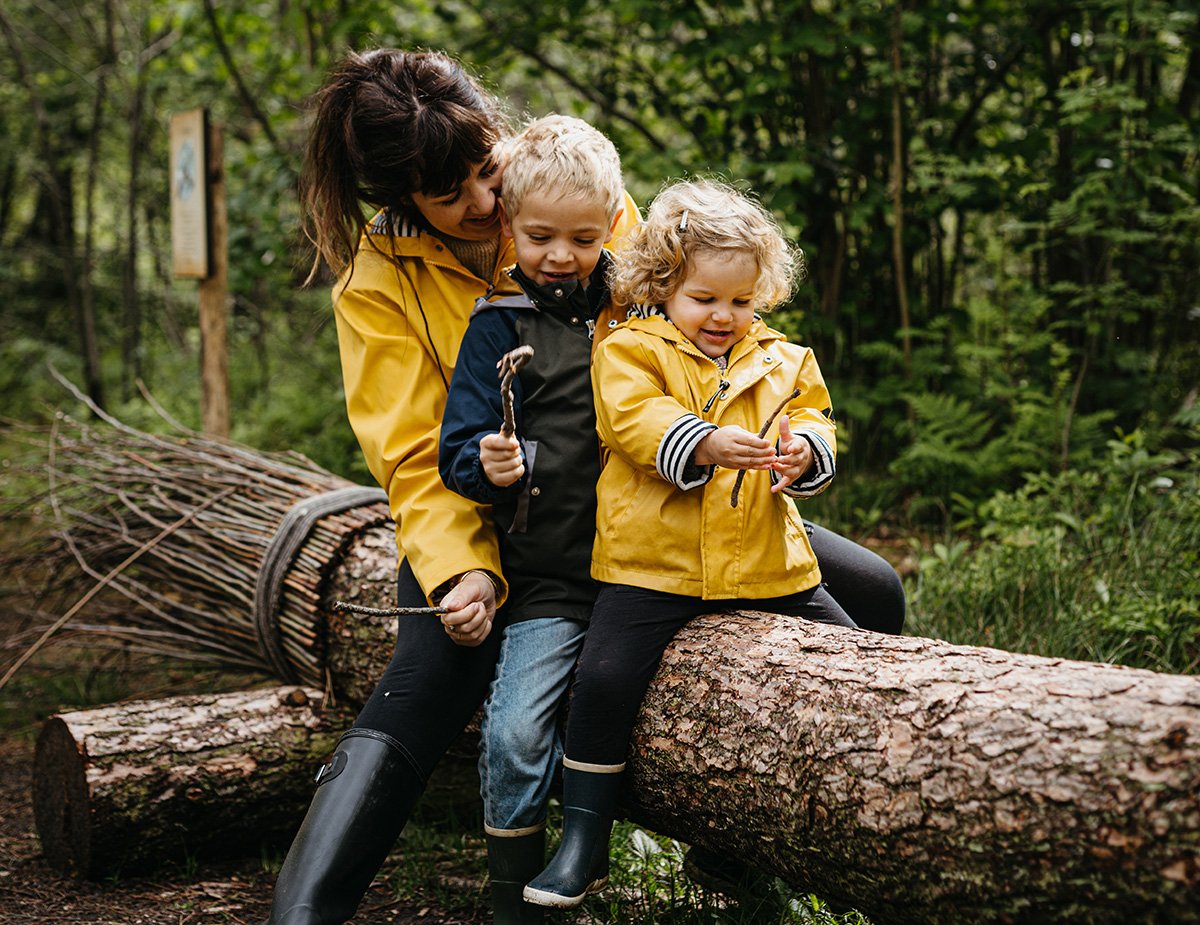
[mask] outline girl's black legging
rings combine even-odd
[[[601,584],[575,677],[568,719],[566,755],[574,761],[613,766],[625,761],[629,738],[643,698],[664,651],[679,629],[699,614],[741,609],[751,609],[795,616],[818,622],[856,628],[856,624],[821,585],[800,593],[768,599],[708,600],[621,585]]]
[[[502,633],[498,621],[485,641],[476,647],[463,647],[452,642],[436,615],[398,616],[397,644],[390,662],[353,726],[385,732],[398,742],[421,777],[427,781],[438,761],[469,723],[485,698],[495,670]],[[426,598],[406,560],[399,566],[397,606],[426,607]]]

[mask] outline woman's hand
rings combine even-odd
[[[496,602],[496,589],[491,579],[483,571],[473,570],[464,574],[461,579],[441,600],[440,605],[448,611],[439,618],[451,640],[457,644],[470,647],[479,646],[490,634],[495,616]]]
[[[733,469],[770,469],[776,458],[773,447],[767,440],[738,426],[729,425],[710,432],[697,444],[694,456],[696,465],[702,466],[714,464]]]
[[[499,488],[507,487],[518,481],[525,474],[525,467],[521,455],[519,442],[515,436],[507,436],[498,433],[487,435],[480,440],[480,461],[485,475],[492,484]]]
[[[771,492],[776,493],[791,485],[809,471],[813,464],[814,458],[811,446],[806,438],[793,434],[790,430],[790,421],[785,417],[780,420],[780,455],[775,463],[771,466],[779,476],[779,480],[771,486]]]

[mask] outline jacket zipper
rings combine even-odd
[[[707,413],[720,396],[731,387],[731,382],[724,377],[728,367],[724,368],[714,359],[708,358],[718,370],[719,376],[719,384],[717,389],[704,405],[702,409],[702,413]]]

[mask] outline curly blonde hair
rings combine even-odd
[[[719,180],[680,180],[664,188],[651,204],[645,221],[633,229],[619,249],[609,278],[613,299],[619,306],[663,304],[683,283],[696,256],[705,252],[736,250],[752,254],[759,270],[754,298],[756,311],[765,312],[787,300],[806,272],[802,251],[788,242],[776,220],[756,199]]]

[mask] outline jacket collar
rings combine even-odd
[[[675,345],[684,352],[707,359],[675,326],[664,314],[650,314],[643,317],[633,318],[628,323],[630,329],[650,334]],[[731,364],[745,353],[757,346],[764,348],[786,338],[783,334],[768,327],[762,319],[756,316],[744,338],[733,346],[730,360]]]
[[[609,291],[607,282],[608,270],[612,260],[610,253],[602,249],[599,260],[590,277],[589,285],[585,288],[579,280],[543,285],[538,285],[527,277],[517,264],[504,271],[512,280],[517,283],[536,309],[552,314],[566,316],[581,316],[590,320],[595,318],[608,301]]]
[[[365,227],[360,242],[360,250],[375,251],[388,258],[415,258],[445,269],[454,270],[476,279],[475,275],[463,265],[440,238],[425,224],[402,215],[394,217],[385,209],[377,213]],[[511,257],[511,242],[502,238],[500,245],[500,253],[503,258],[507,247]],[[485,280],[491,284],[495,280]]]

